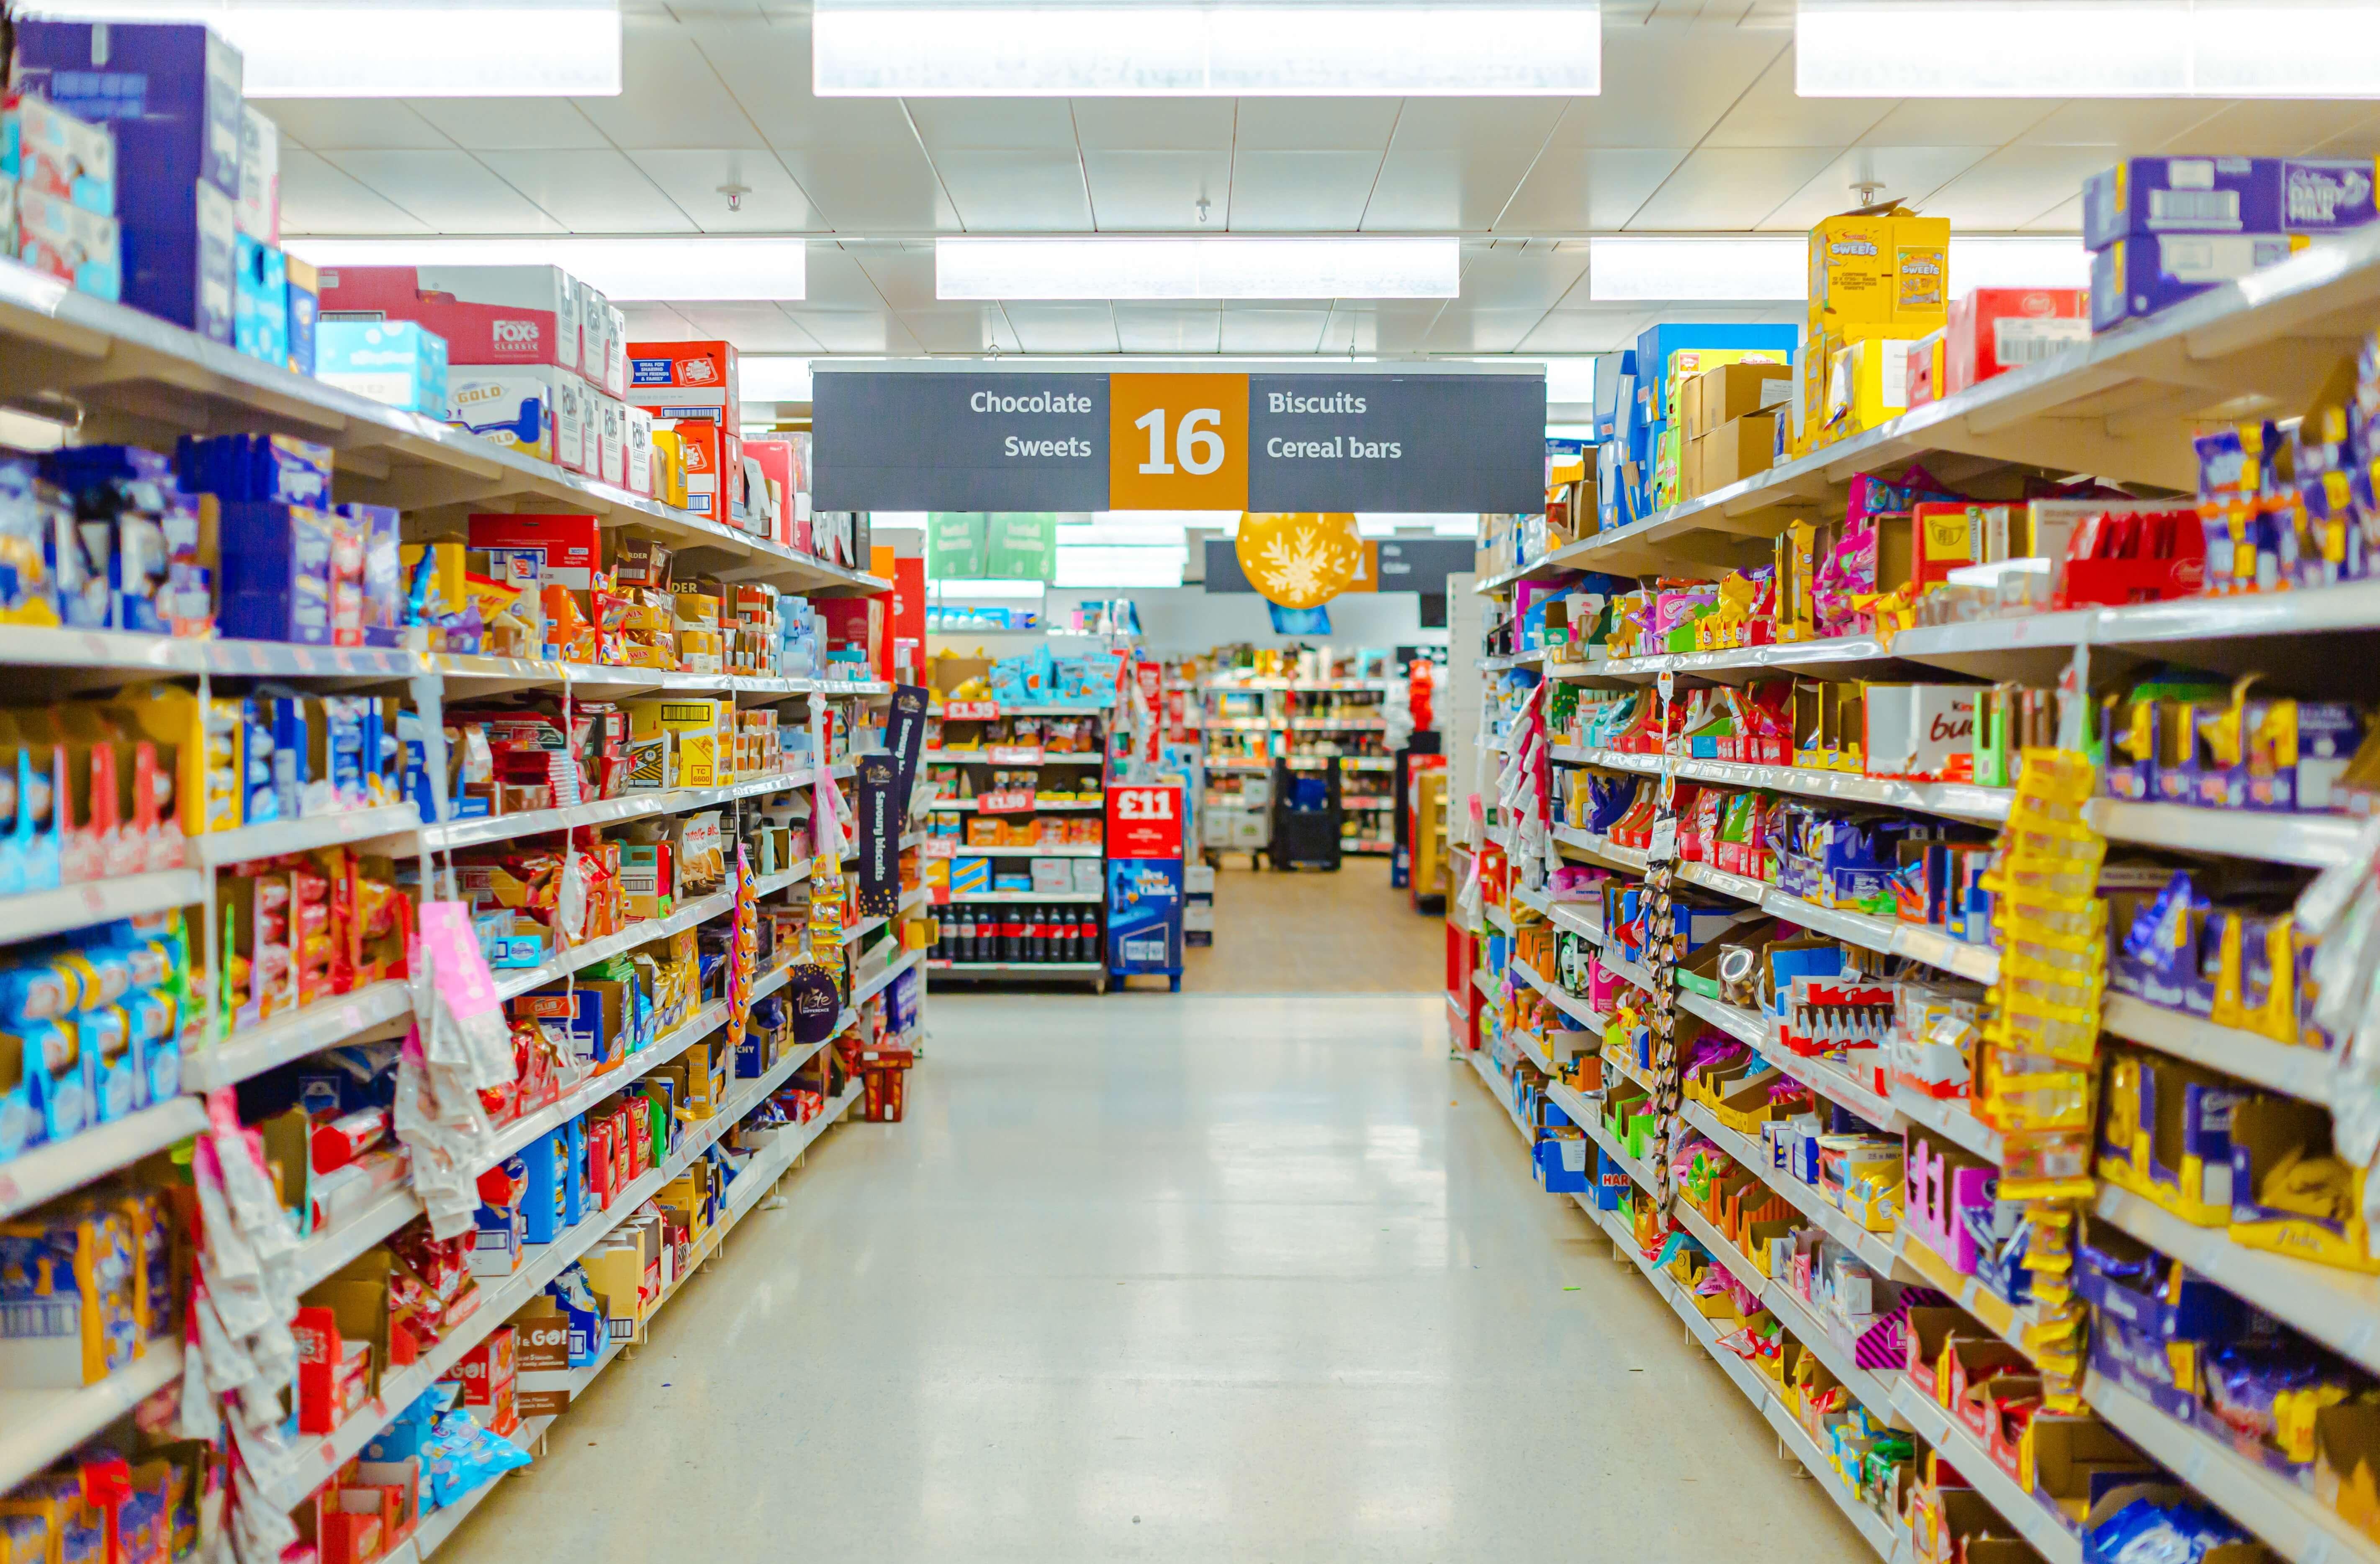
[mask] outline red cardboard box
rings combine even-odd
[[[594,573],[601,568],[601,527],[592,515],[519,515],[505,513],[474,513],[468,520],[468,545],[470,549],[542,549],[546,556],[544,582],[581,591],[591,589]]]
[[[734,429],[740,427],[739,359],[733,343],[721,341],[632,342],[627,346],[628,383],[625,400],[632,406],[650,408],[658,419],[705,419]]]
[[[515,1354],[515,1328],[509,1323],[498,1328],[466,1354],[444,1378],[461,1384],[460,1404],[476,1412],[482,1425],[500,1437],[507,1437],[519,1427],[516,1402],[516,1369]]]
[[[823,649],[829,652],[856,649],[865,649],[868,664],[879,679],[889,678],[886,629],[886,603],[881,594],[862,598],[833,598],[814,600],[824,639]]]
[[[687,509],[724,526],[731,526],[728,476],[740,472],[741,441],[729,425],[687,419],[671,424],[680,442],[686,466]]]
[[[743,442],[743,454],[747,472],[756,463],[766,491],[747,497],[747,503],[756,516],[764,511],[770,522],[761,534],[782,543],[793,543],[795,493],[794,475],[795,453],[791,440],[753,440]]]
[[[581,365],[580,290],[569,276],[555,266],[324,267],[320,272],[320,309],[324,319],[380,319],[416,321],[445,339],[449,365],[552,365],[577,372]]]
[[[2068,288],[1976,288],[1951,304],[1948,317],[1943,383],[1933,390],[1940,398],[2002,373],[2040,361],[2090,337],[2089,290]]]

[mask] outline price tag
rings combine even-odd
[[[985,760],[995,765],[1037,766],[1043,763],[1044,752],[1040,746],[990,746],[984,752]]]
[[[954,701],[946,702],[942,714],[944,721],[984,721],[996,719],[1001,714],[997,702],[980,701]]]
[[[978,812],[988,814],[1007,814],[1031,812],[1035,806],[1035,793],[1029,789],[1002,789],[979,794],[976,800]]]
[[[921,853],[924,857],[947,859],[954,856],[957,844],[957,838],[944,836],[929,836],[921,844]]]

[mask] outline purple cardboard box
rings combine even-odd
[[[237,198],[243,119],[242,60],[238,51],[202,25],[180,23],[105,23],[24,20],[16,27],[16,84],[79,117],[113,128],[117,141],[118,213],[130,222],[143,219],[137,181],[145,177],[178,185],[202,177],[229,196]]]
[[[2128,160],[2086,180],[2082,190],[2085,248],[2102,250],[2120,238],[2155,234],[2310,234],[2343,231],[2374,220],[2374,162],[2370,158],[2283,159],[2241,157],[2151,157]]]
[[[332,642],[330,570],[335,527],[333,516],[306,507],[265,503],[223,503],[219,527],[223,590],[217,627],[225,637],[323,645]]]
[[[2164,234],[2119,238],[2093,256],[2091,298],[2093,332],[2105,332],[2130,320],[2153,315],[2171,306],[2288,258],[2308,242],[2303,236],[2275,233],[2245,234]]]
[[[179,211],[155,222],[126,222],[122,227],[123,302],[225,346],[233,342],[237,273],[237,202],[206,180],[193,182],[191,200]]]

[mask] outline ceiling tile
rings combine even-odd
[[[1224,353],[1295,354],[1315,352],[1319,346],[1331,313],[1328,307],[1285,308],[1232,303],[1225,305],[1221,315],[1220,351]]]
[[[2092,99],[2064,102],[2014,139],[2023,145],[2104,145],[2121,156],[2146,153],[2218,113],[2224,104],[2206,101]]]
[[[1113,305],[1114,328],[1121,350],[1129,353],[1181,353],[1211,354],[1220,351],[1223,310],[1220,303],[1120,301]]]
[[[2034,220],[2022,225],[2027,229],[2044,232],[2065,233],[2079,233],[2082,223],[2080,191]]]
[[[2058,100],[2018,99],[1910,99],[1899,103],[1861,139],[1863,144],[1879,146],[2002,145],[2039,124],[2058,105]]]
[[[1233,144],[1237,103],[1232,99],[1165,98],[1135,99],[1087,98],[1071,101],[1078,143],[1085,151],[1229,152]]]
[[[624,302],[618,306],[627,321],[627,340],[632,343],[694,340],[700,334],[669,304],[655,301]]]
[[[285,146],[281,154],[280,183],[283,227],[291,234],[331,234],[347,236],[427,233],[430,226],[310,152]]]
[[[1200,224],[1196,202],[1203,196],[1210,202],[1205,225],[1220,230],[1230,225],[1231,161],[1229,152],[1141,150],[1096,151],[1086,148],[1082,154],[1094,224],[1102,231],[1196,229]]]
[[[1585,148],[1558,144],[1548,148],[1514,195],[1498,225],[1500,230],[1560,233],[1618,229],[1627,224],[1688,154],[1682,149]]]
[[[1642,303],[1568,307],[1548,312],[1521,342],[1522,349],[1541,352],[1603,352],[1632,346],[1640,332],[1657,318],[1657,312]]]
[[[919,137],[931,153],[944,151],[1063,150],[1071,152],[1076,144],[1072,112],[1065,99],[911,98],[904,101]]]
[[[407,105],[426,122],[466,149],[516,151],[609,148],[611,142],[571,100],[552,98],[487,99],[472,98],[407,100]]]
[[[934,250],[930,242],[916,243],[881,243],[839,246],[811,245],[809,298],[812,303],[831,302],[839,309],[883,303],[900,311],[938,303]]]
[[[572,100],[618,146],[626,150],[763,145],[759,132],[688,31],[673,18],[632,15],[624,18],[625,90],[619,96]],[[801,82],[807,93],[807,61]]]
[[[827,352],[847,354],[877,354],[917,351],[914,339],[881,305],[872,310],[819,309],[807,305],[787,305],[784,312]]]
[[[2261,101],[2232,103],[2153,150],[2163,152],[2216,155],[2280,156],[2301,155],[2325,143],[2350,135],[2371,124],[2380,106],[2369,102],[2308,101]]]
[[[1854,183],[1872,180],[1878,199],[1899,199],[1929,212],[1926,200],[1935,191],[1995,152],[1995,147],[1861,147],[1854,148],[1834,160],[1764,218],[1758,225],[1767,229],[1805,231],[1825,217],[1855,209],[1863,203]]]
[[[820,342],[773,303],[762,301],[710,302],[678,301],[674,308],[692,326],[698,338],[729,340],[743,353],[814,353],[823,350]]]
[[[1112,353],[1120,350],[1115,315],[1106,302],[1081,303],[1038,301],[1005,303],[1002,308],[1026,353]]]
[[[1548,240],[1524,245],[1508,241],[1493,245],[1465,244],[1462,265],[1461,301],[1469,307],[1497,309],[1533,309],[1540,313],[1557,305],[1585,274],[1590,249],[1583,241],[1558,246]]]
[[[1398,117],[1401,100],[1359,98],[1333,99],[1250,98],[1238,100],[1234,145],[1244,152],[1251,149],[1283,152],[1369,151],[1377,153],[1388,145]]]
[[[1795,89],[1795,59],[1790,48],[1773,61],[1724,115],[1705,139],[1704,145],[1723,147],[1844,146],[1855,140],[1893,107],[1890,100],[1839,98],[1802,98]]]
[[[1790,44],[1790,35],[1755,30],[1661,25],[1615,26],[1606,23],[1600,96],[1572,99],[1554,134],[1558,144],[1573,147],[1691,147],[1698,144]]]
[[[1091,210],[1078,155],[1071,146],[1062,151],[936,151],[931,157],[964,226],[975,230],[1043,232],[1081,231],[1091,226]]]
[[[994,350],[1007,352],[1023,351],[1014,331],[998,305],[953,302],[903,309],[897,319],[926,353],[969,354]]]
[[[314,151],[448,149],[455,145],[451,139],[401,101],[382,99],[284,100],[261,101],[258,105],[291,139]]]
[[[1475,306],[1466,299],[1451,302],[1433,321],[1425,346],[1436,352],[1512,352],[1528,336],[1547,312],[1542,308],[1505,308]]]
[[[1324,331],[1319,351],[1324,355],[1364,355],[1377,352],[1378,337],[1378,306],[1370,301],[1342,300],[1333,302]]]
[[[849,232],[957,231],[961,224],[935,172],[912,138],[871,151],[833,148],[780,148],[782,160],[831,228]]]
[[[533,234],[563,231],[561,224],[469,153],[458,151],[342,151],[327,156],[332,164],[441,232],[462,234]]]
[[[1388,354],[1417,353],[1428,350],[1430,336],[1439,316],[1451,307],[1451,301],[1367,300],[1363,308],[1370,317],[1377,352]]]
[[[1936,192],[1928,203],[1929,214],[1950,218],[1955,228],[2010,229],[2028,225],[2080,191],[2083,178],[2108,165],[2107,151],[2101,147],[2010,146],[1992,154]]]
[[[705,232],[796,232],[821,228],[824,222],[781,161],[771,152],[736,149],[645,151],[627,154],[641,171]],[[730,211],[723,186],[743,186],[745,189],[736,210]]]
[[[1534,164],[1562,111],[1560,100],[1414,99],[1400,117],[1363,223],[1373,229],[1459,228],[1475,232],[1493,227]]]
[[[1803,148],[1707,148],[1691,153],[1635,213],[1629,227],[1656,230],[1745,229],[1755,226],[1778,205],[1778,191],[1800,188],[1831,161],[1828,150]]]
[[[480,160],[570,230],[582,233],[693,232],[696,225],[635,164],[618,151],[483,152]]]
[[[1282,231],[1313,232],[1351,231],[1358,229],[1382,159],[1378,152],[1311,151],[1303,152],[1251,151],[1242,148],[1233,162],[1230,219],[1234,231]]]

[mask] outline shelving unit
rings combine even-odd
[[[1708,494],[1520,562],[1475,583],[1492,620],[1519,582],[1560,582],[1569,571],[1706,581],[1765,564],[1790,521],[1841,519],[1850,480],[1925,460],[1962,487],[2084,475],[2148,491],[2196,491],[2192,435],[2231,418],[2292,416],[2380,318],[2380,227],[2363,227],[2320,254],[2298,258]],[[2253,596],[2198,597],[1920,625],[1891,633],[1614,658],[1591,644],[1479,655],[1476,666],[1507,697],[1485,725],[1481,775],[1495,775],[1529,685],[1575,685],[1582,700],[1683,701],[1698,689],[1789,674],[1809,682],[2003,682],[2048,688],[2085,652],[2094,689],[2164,660],[2227,677],[2254,671],[2274,692],[2369,700],[2374,686],[2362,672],[2380,636],[2380,585],[2362,580]],[[1662,744],[1634,715],[1552,734],[1555,772],[1696,785],[1988,830],[2009,818],[2013,788],[1865,775],[1823,764],[1756,765]],[[2365,1371],[2380,1370],[2380,1278],[2252,1246],[2102,1180],[2092,1219],[2130,1234]],[[2286,1559],[2380,1558],[2380,1547],[2300,1485],[2094,1374],[2084,1398],[2108,1426]],[[2084,820],[2131,861],[2244,861],[2300,873],[2357,862],[2369,853],[2365,821],[2348,816],[2099,798],[2085,806]],[[1886,1078],[1878,1054],[1803,1056],[1779,1045],[1768,1017],[1682,991],[1674,1000],[1681,1020],[1747,1043],[1764,1061],[1881,1135],[1925,1135],[1991,1165],[2007,1161],[2011,1141],[1973,1105]],[[1991,1334],[2031,1355],[2040,1351],[2045,1311],[1998,1295],[1909,1230],[1870,1232],[1697,1100],[1679,1109],[1679,1134],[1708,1141],[1880,1279],[1937,1289]],[[2054,1564],[2078,1562],[2083,1547],[2070,1518],[2016,1481],[1974,1436],[1900,1374],[1830,1359],[1842,1346],[1802,1300],[1770,1279],[1755,1289],[1761,1300],[1877,1416],[1900,1422],[1973,1483],[2008,1527]],[[2336,1055],[2109,991],[2100,1023],[2107,1036],[2260,1090],[2328,1107],[2344,1085]],[[1842,944],[1988,987],[2000,973],[1998,942],[1787,892],[1778,885],[1689,859],[1675,869],[1682,883]],[[1612,840],[1555,816],[1550,832],[1563,858],[1633,879],[1648,870],[1644,833]],[[1485,924],[1505,933],[1538,918],[1602,945],[1596,913],[1519,889]],[[1653,1170],[1618,1154],[1587,1097],[1556,1079],[1548,1093],[1642,1190]],[[1702,1214],[1676,1206],[1663,1215],[1741,1279],[1752,1264]],[[1920,1550],[1895,1517],[1845,1509],[1880,1557],[1897,1561]],[[1826,1477],[1821,1456],[1791,1439],[1790,1401],[1745,1384],[1743,1366],[1715,1352],[1798,1456]],[[1510,970],[1582,1024],[1602,1020],[1524,960]],[[1489,851],[1512,841],[1504,800],[1484,798]],[[1625,1225],[1580,1198],[1592,1219],[1645,1267]],[[1660,974],[1605,956],[1607,969],[1643,988]],[[1604,1053],[1608,1079],[1644,1079],[1614,1049]],[[1693,1311],[1666,1276],[1645,1271],[1683,1318]],[[1550,1061],[1523,1045],[1518,1054],[1543,1071]]]

